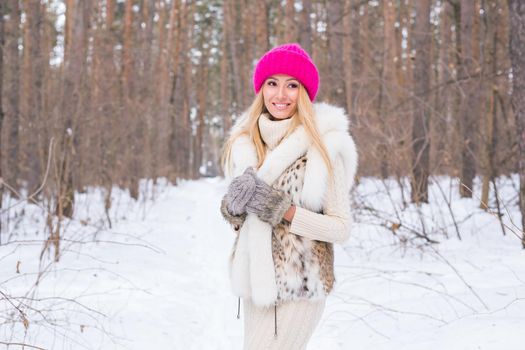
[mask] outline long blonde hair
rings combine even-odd
[[[258,125],[258,120],[262,113],[268,112],[264,104],[263,94],[261,89],[250,106],[247,112],[247,120],[229,136],[228,140],[225,142],[221,158],[221,163],[223,170],[231,169],[231,152],[234,141],[240,136],[245,135],[252,141],[255,147],[258,160],[257,169],[263,164],[266,154],[266,148],[264,142],[261,137]],[[314,118],[315,112],[311,101],[305,88],[300,83],[297,104],[297,110],[294,116],[290,127],[284,137],[286,137],[294,131],[297,126],[303,125],[308,136],[311,138],[314,145],[319,151],[326,165],[330,175],[332,175],[333,169],[328,153],[315,124]]]

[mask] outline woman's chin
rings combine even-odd
[[[270,114],[276,119],[281,119],[279,120],[291,118],[292,114],[291,111],[288,109],[284,110],[274,110],[270,111]]]

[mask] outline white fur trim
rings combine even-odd
[[[239,233],[239,238],[230,270],[230,276],[232,289],[236,295],[244,298],[250,296],[251,292],[249,280],[249,275],[250,261],[248,247],[248,240],[249,224],[246,220]]]
[[[265,306],[273,304],[277,297],[277,290],[273,257],[271,249],[271,235],[272,229],[270,225],[258,219],[256,215],[251,214],[246,218],[249,223],[249,253],[250,260],[249,277],[252,301],[257,305]]]
[[[229,168],[225,172],[227,177],[232,178],[241,175],[247,167],[255,167],[257,164],[257,155],[255,146],[248,137],[243,135],[237,138],[232,145],[231,154],[231,163]]]

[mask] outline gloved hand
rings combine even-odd
[[[229,185],[228,190],[223,199],[223,201],[229,214],[236,216],[246,213],[246,206],[248,202],[254,194],[256,185],[255,180],[255,173],[252,167],[248,167],[242,175],[235,177]]]
[[[280,223],[285,213],[290,207],[292,203],[291,197],[281,190],[275,189],[268,185],[255,174],[255,172],[249,172],[253,177],[255,183],[253,196],[250,199],[246,205],[246,211],[249,213],[253,213],[257,215],[259,219],[270,224],[272,227]]]
[[[243,225],[247,215],[248,214],[244,213],[240,215],[233,215],[229,212],[226,201],[226,196],[224,196],[221,202],[221,205],[220,210],[222,215],[226,221],[228,221],[235,231],[238,232]]]

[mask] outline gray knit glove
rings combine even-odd
[[[259,219],[270,224],[273,227],[280,223],[285,213],[290,207],[292,203],[290,196],[286,195],[283,191],[273,188],[257,177],[253,171],[253,177],[255,181],[255,189],[253,195],[246,205],[246,211],[257,215]]]
[[[224,197],[224,201],[228,212],[232,215],[238,216],[244,214],[246,211],[246,206],[248,202],[254,194],[256,186],[254,169],[249,166],[242,175],[235,177],[230,184],[227,192]]]

